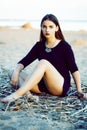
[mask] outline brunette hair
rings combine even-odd
[[[65,39],[62,33],[58,20],[59,19],[55,18],[57,17],[52,14],[48,14],[44,16],[41,22],[40,26],[42,27],[42,25],[45,20],[49,20],[53,22],[57,27],[58,25],[58,29],[59,28],[57,32],[55,32],[55,37],[60,40],[65,40]],[[41,42],[45,42],[46,40],[46,39],[43,34],[42,30],[41,28],[40,36],[40,40]]]

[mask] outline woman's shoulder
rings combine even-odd
[[[71,50],[71,45],[66,41],[61,41],[61,48],[62,48],[64,52],[70,50]]]
[[[34,45],[35,48],[39,49],[43,48],[43,43],[42,43],[39,41],[37,41]]]
[[[65,41],[61,41],[61,45],[63,48],[70,49],[71,47],[72,46],[68,43],[70,42]]]
[[[39,41],[37,41],[35,45],[41,46],[43,44]]]
[[[41,42],[39,41],[37,41],[33,46],[33,47],[37,47],[41,46]]]
[[[64,40],[61,41],[61,42],[63,46],[69,47],[68,46],[70,47],[72,45],[68,44],[70,43]]]

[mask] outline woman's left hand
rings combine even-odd
[[[80,98],[87,99],[87,93],[78,92],[78,96],[77,94],[78,98]]]
[[[83,93],[83,98],[86,99],[87,99],[87,93]]]

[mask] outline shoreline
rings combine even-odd
[[[22,25],[18,26],[10,26],[8,25],[4,26],[6,25],[1,26],[0,24],[0,29],[12,29],[16,30],[23,29],[23,26],[27,24],[30,24],[32,26],[30,27],[25,28],[24,29],[29,29],[36,30],[40,30],[39,26],[38,28],[33,27],[30,23],[26,23],[26,24]],[[63,29],[62,27],[62,31],[65,32],[87,32],[87,29],[82,28],[78,29],[74,30],[76,29]]]
[[[35,19],[37,20],[33,19],[29,20],[30,19],[24,19],[26,20],[22,19],[17,20],[19,19],[0,19],[0,26],[10,26],[8,27],[12,26],[10,27],[14,26],[12,27],[18,27],[16,28],[23,26],[23,25],[28,23],[31,24],[32,27],[38,29],[39,29],[40,25],[40,21],[42,20],[38,19]],[[81,30],[86,30],[87,31],[86,21],[84,20],[60,20],[59,18],[59,20],[62,30],[68,30],[66,31],[71,30],[77,31],[76,30],[78,31]]]

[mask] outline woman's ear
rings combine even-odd
[[[56,26],[56,33],[59,29],[59,26]]]

